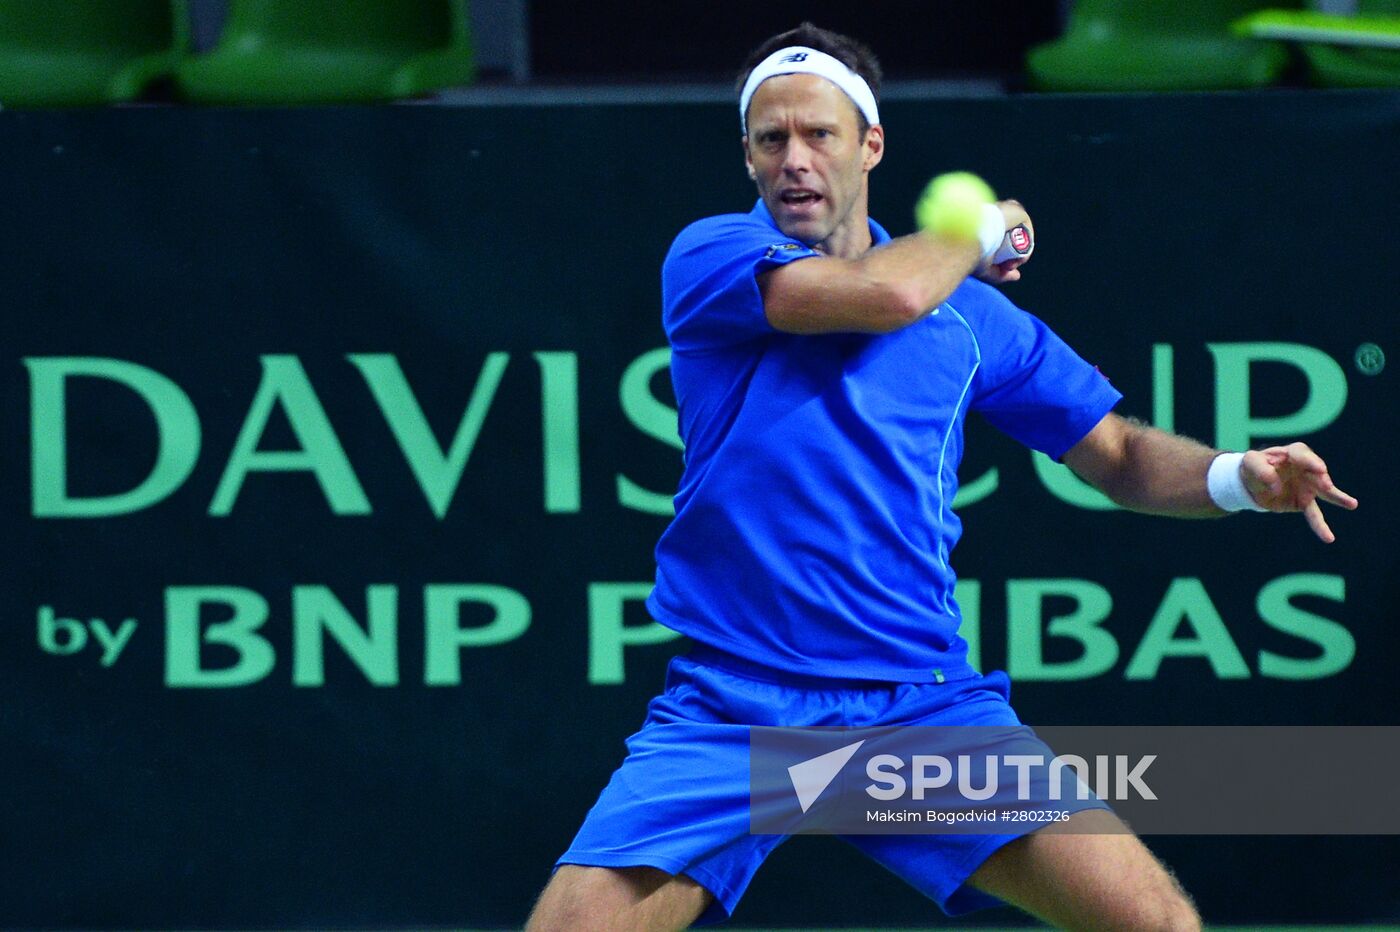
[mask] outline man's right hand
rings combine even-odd
[[[1019,201],[1012,199],[997,201],[997,206],[1003,214],[1008,232],[1023,223],[1031,234],[1031,251],[1024,256],[1005,260],[997,264],[985,263],[976,272],[977,277],[992,284],[1000,284],[1019,280],[1021,276],[1020,267],[1028,261],[1034,249],[1034,226],[1025,208]]]

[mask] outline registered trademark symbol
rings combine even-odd
[[[1385,367],[1385,355],[1383,351],[1377,344],[1367,342],[1360,345],[1356,350],[1354,356],[1354,361],[1357,368],[1364,375],[1373,376],[1379,374]]]

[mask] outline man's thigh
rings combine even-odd
[[[1101,809],[1076,813],[1068,821],[1011,841],[992,854],[968,879],[969,885],[1022,909],[1061,929],[1199,930],[1201,922],[1189,900],[1169,872],[1113,813]]]
[[[662,930],[683,929],[691,925],[709,905],[713,898],[702,886],[684,875],[674,876],[653,868],[630,868],[620,869],[563,865],[556,872],[541,895],[526,926],[527,932],[589,932],[593,930]]]
[[[682,875],[703,886],[715,899],[703,921],[722,920],[732,911],[767,854],[783,839],[750,833],[749,726],[732,722],[727,706],[743,702],[776,704],[765,694],[775,688],[764,684],[732,684],[716,681],[717,675],[679,657],[673,661],[666,691],[652,702],[644,727],[627,740],[628,756],[609,781],[557,865],[615,869],[652,868],[670,875]]]

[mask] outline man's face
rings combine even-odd
[[[760,84],[750,101],[745,142],[746,160],[760,194],[781,230],[788,236],[837,254],[841,246],[868,236],[866,204],[867,174],[882,157],[882,127],[871,126],[862,139],[856,106],[837,86],[819,76],[803,73],[773,77]]]

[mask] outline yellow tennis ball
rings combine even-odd
[[[983,215],[983,206],[995,202],[994,192],[981,178],[971,172],[951,172],[936,176],[928,185],[916,204],[915,217],[920,229],[957,239],[976,240]]]

